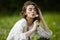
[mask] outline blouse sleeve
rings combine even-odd
[[[14,39],[17,40],[26,40],[27,39],[25,33],[23,31],[23,27],[21,26],[20,28],[16,29],[15,33],[14,34]]]
[[[8,37],[7,40],[12,40],[10,39],[14,40],[12,39],[17,40],[26,40],[27,38],[24,32],[23,31],[23,25],[25,24],[17,23],[16,23],[10,32]],[[13,34],[13,39],[12,37]]]
[[[52,31],[48,32],[46,32],[43,28],[39,26],[37,29],[37,32],[40,37],[49,38],[52,36]]]

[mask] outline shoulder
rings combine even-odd
[[[27,22],[26,23],[26,19],[23,18],[19,20],[15,23],[15,26],[19,25],[23,25],[26,26]]]
[[[11,30],[9,34],[9,36],[13,36],[12,33],[13,35],[16,31],[18,34],[19,30],[21,32],[24,26],[25,28],[26,24],[26,20],[23,18],[21,19],[15,23],[15,24]],[[22,29],[21,30],[21,28],[22,28]]]
[[[11,30],[12,32],[18,30],[20,30],[20,28],[23,28],[27,26],[26,21],[23,17],[22,19],[18,20],[14,25]]]

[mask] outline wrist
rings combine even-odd
[[[33,32],[36,30],[34,28],[30,30]]]
[[[34,33],[35,31],[37,30],[33,28],[34,29],[32,29]]]

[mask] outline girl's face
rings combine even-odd
[[[35,18],[37,13],[35,6],[31,5],[28,5],[26,8],[26,13],[27,17],[31,18]]]

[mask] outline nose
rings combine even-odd
[[[34,10],[32,10],[32,13],[34,13]]]

